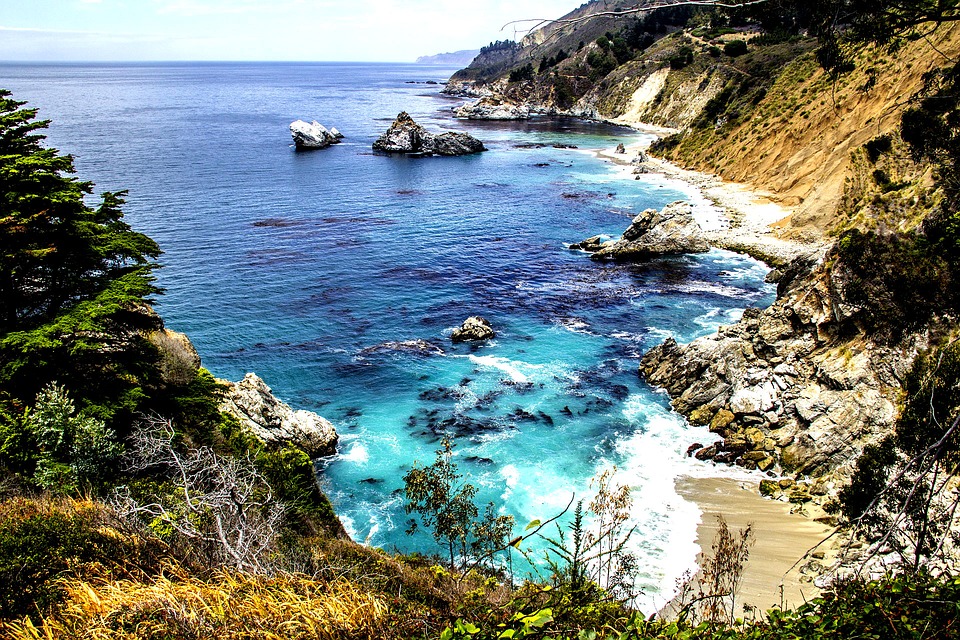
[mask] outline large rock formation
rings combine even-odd
[[[447,132],[440,134],[433,134],[417,123],[405,112],[401,112],[390,128],[373,143],[373,149],[380,152],[426,155],[457,156],[487,151],[483,143],[469,134],[456,132]]]
[[[466,319],[459,328],[455,329],[451,335],[452,342],[481,341],[491,339],[495,337],[495,333],[490,323],[486,319],[479,316],[474,316]]]
[[[670,339],[645,354],[639,370],[649,382],[667,389],[675,408],[695,423],[709,426],[723,441],[697,454],[697,458],[736,463],[747,468],[776,469],[824,478],[817,487],[823,494],[832,491],[845,479],[863,448],[888,434],[895,422],[902,381],[916,352],[918,337],[894,347],[876,344],[854,329],[858,310],[846,293],[847,279],[841,266],[830,261],[798,258],[785,272],[779,284],[779,298],[768,310],[747,309],[740,322],[683,346]]]
[[[634,218],[631,225],[619,239],[605,241],[598,235],[577,244],[571,245],[571,249],[581,249],[592,253],[592,259],[599,260],[610,259],[619,261],[640,260],[661,255],[692,253],[701,253],[709,251],[709,246],[692,214],[692,206],[686,202],[679,201],[669,204],[660,211],[649,209],[642,212]]]
[[[335,128],[328,129],[316,121],[309,123],[301,120],[297,120],[290,124],[290,129],[295,145],[298,150],[304,150],[321,149],[326,148],[341,141],[345,137]]]
[[[504,99],[489,97],[484,97],[474,102],[465,104],[454,111],[455,117],[476,120],[524,120],[530,118],[530,107]]]
[[[301,448],[312,458],[335,454],[338,436],[332,424],[315,413],[304,410],[295,411],[288,405],[277,398],[263,380],[253,373],[249,373],[238,383],[221,381],[227,388],[221,410],[234,416],[240,421],[242,426],[266,444],[291,443]]]

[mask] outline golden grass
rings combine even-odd
[[[253,639],[306,639],[385,638],[384,618],[389,609],[383,600],[346,581],[324,583],[300,576],[266,578],[231,572],[221,572],[209,582],[183,576],[162,576],[148,583],[123,580],[92,582],[71,580],[64,583],[67,599],[54,614],[35,623],[26,618],[0,627],[4,636],[16,640],[49,640],[55,638],[103,639],[163,639],[184,638]]]

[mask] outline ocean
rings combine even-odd
[[[51,120],[48,144],[74,156],[80,178],[95,182],[97,191],[127,190],[126,219],[158,241],[164,251],[158,283],[166,290],[155,305],[169,327],[189,334],[207,367],[218,377],[236,380],[254,370],[289,404],[318,412],[333,422],[341,436],[338,456],[316,462],[320,479],[353,539],[393,551],[443,553],[426,534],[408,535],[401,480],[413,463],[430,464],[443,433],[455,437],[458,468],[479,490],[478,501],[515,517],[518,527],[557,515],[573,498],[590,499],[590,478],[615,466],[617,481],[632,487],[632,550],[640,559],[641,606],[652,610],[670,596],[677,576],[695,564],[698,508],[674,491],[675,477],[737,474],[684,456],[688,445],[716,439],[671,412],[666,396],[643,383],[636,372],[641,354],[670,336],[684,343],[736,321],[747,306],[769,306],[776,291],[763,281],[768,268],[753,259],[722,250],[627,265],[597,263],[566,245],[597,234],[619,235],[640,210],[692,197],[688,190],[652,175],[637,179],[590,151],[638,141],[643,134],[626,129],[572,120],[541,118],[517,124],[455,121],[450,108],[463,103],[438,93],[453,68],[396,64],[157,64],[0,65],[0,84]],[[410,158],[375,155],[370,144],[404,110],[430,130],[466,130],[485,142],[489,152],[461,158]],[[346,134],[344,143],[322,151],[295,152],[287,126],[295,119],[317,120]],[[498,333],[485,345],[451,344],[449,332],[472,314],[487,318]],[[529,571],[545,571],[541,548],[531,542]]]

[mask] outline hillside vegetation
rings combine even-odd
[[[682,131],[655,148],[656,153],[683,166],[754,186],[795,213],[784,224],[790,235],[808,240],[852,226],[870,227],[872,223],[854,216],[848,207],[849,187],[863,181],[863,168],[854,156],[871,139],[896,133],[910,98],[922,89],[925,75],[960,55],[960,30],[947,25],[919,39],[907,41],[894,51],[872,48],[862,52],[850,69],[838,75],[820,65],[814,11],[789,2],[771,2],[768,10],[726,12],[683,6],[615,18],[605,17],[576,22],[592,12],[622,10],[638,3],[589,3],[517,43],[501,43],[451,79],[451,90],[481,95],[489,91],[515,102],[528,103],[543,112],[589,117],[629,125],[654,125]],[[918,224],[921,215],[889,221],[903,229]],[[912,172],[911,183],[930,187],[921,170]]]

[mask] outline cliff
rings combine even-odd
[[[518,105],[534,114],[570,115],[638,127],[658,126],[679,132],[654,148],[655,154],[691,169],[717,174],[725,180],[750,184],[792,212],[781,224],[782,234],[810,242],[850,226],[841,209],[850,183],[862,178],[854,156],[869,140],[896,132],[908,97],[920,90],[925,74],[960,55],[960,28],[942,28],[926,38],[905,44],[894,56],[871,50],[862,55],[854,71],[834,79],[815,62],[816,39],[803,35],[768,34],[758,25],[747,23],[734,27],[715,27],[681,8],[636,16],[604,17],[578,22],[591,12],[618,10],[637,3],[590,2],[514,44],[484,53],[451,78],[446,93],[472,98],[487,97]],[[733,42],[746,43],[745,51],[730,47]],[[861,229],[872,223],[859,220]]]
[[[944,199],[933,165],[918,158],[899,137],[901,118],[929,74],[960,55],[960,27],[943,27],[922,38],[904,42],[895,54],[873,48],[862,51],[849,72],[832,77],[816,62],[817,41],[802,30],[773,32],[747,20],[723,20],[681,8],[616,18],[582,19],[591,12],[623,8],[593,1],[531,35],[516,46],[476,60],[448,84],[448,93],[507,102],[532,113],[577,116],[637,127],[656,126],[674,132],[651,146],[650,155],[756,189],[785,211],[783,218],[764,230],[765,236],[807,245],[803,256],[780,266],[777,302],[766,310],[748,309],[740,322],[684,346],[670,340],[645,354],[640,369],[647,381],[668,391],[675,409],[697,424],[709,425],[718,440],[696,449],[696,457],[813,480],[787,488],[792,500],[829,502],[849,480],[860,454],[892,431],[899,415],[906,378],[917,355],[933,347],[954,322],[911,292],[929,285],[919,272],[942,273],[921,258],[915,274],[909,242],[899,245],[896,234],[917,234]],[[877,233],[877,245],[862,244],[854,232]],[[711,236],[710,241],[735,249],[737,245]],[[922,307],[911,324],[896,324]],[[940,283],[930,285],[930,297],[938,299]],[[731,225],[757,226],[733,217]]]

